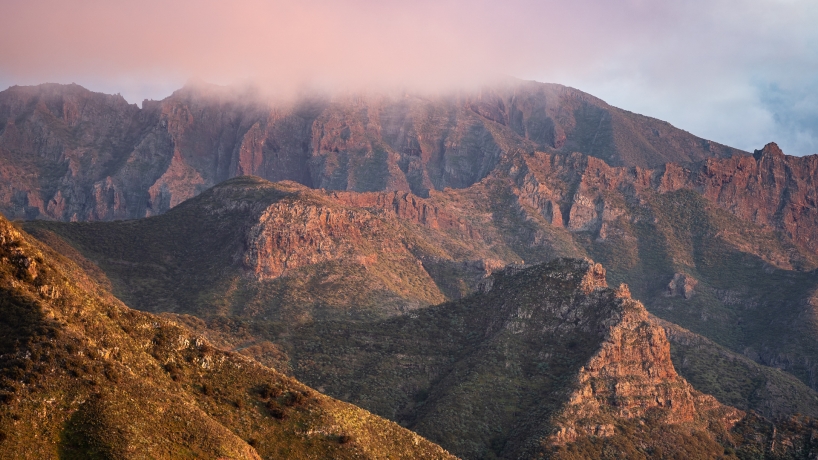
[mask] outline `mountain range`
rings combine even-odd
[[[0,211],[18,224],[4,224],[13,238],[40,251],[42,262],[77,283],[76,296],[101,296],[123,316],[151,320],[228,361],[253,363],[236,395],[222,396],[225,378],[194,370],[201,347],[146,350],[136,335],[121,338],[150,369],[148,383],[162,387],[161,393],[103,378],[104,363],[90,388],[73,374],[43,388],[80,386],[93,407],[67,401],[68,390],[50,390],[79,421],[57,420],[16,433],[52,433],[52,452],[101,452],[115,456],[166,455],[183,445],[196,455],[274,455],[332,451],[346,455],[393,456],[404,447],[396,440],[393,451],[380,450],[384,434],[366,436],[342,424],[330,430],[321,425],[341,408],[402,440],[416,435],[376,417],[392,420],[463,458],[710,457],[810,457],[818,414],[818,210],[816,206],[818,156],[789,157],[772,143],[750,154],[702,139],[660,121],[618,109],[579,91],[558,85],[512,81],[475,92],[433,96],[402,93],[305,97],[285,103],[269,102],[253,92],[191,84],[164,100],[129,106],[121,97],[93,93],[73,84],[14,87],[0,93]],[[140,391],[172,398],[145,404],[198,406],[202,424],[219,424],[221,447],[205,446],[196,438],[145,443],[172,428],[128,428],[110,412],[123,413],[119,394]],[[107,323],[90,326],[50,305],[55,300],[6,256],[9,296],[30,299],[12,304],[62,318],[60,325],[88,337],[82,346],[100,341]],[[292,411],[310,412],[321,411],[320,442],[269,437]],[[20,357],[38,341],[19,338],[2,355]],[[413,443],[426,455],[449,455],[434,444]],[[27,390],[31,401],[48,401],[48,390]],[[82,350],[88,367],[109,359]],[[106,444],[98,434],[107,430],[127,433]],[[13,421],[28,413],[19,404],[7,412]],[[13,444],[7,427],[1,447]],[[239,422],[248,410],[254,422]],[[128,318],[125,331],[140,322]]]

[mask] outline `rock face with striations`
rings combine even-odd
[[[272,181],[291,180],[315,188],[362,191],[393,190],[427,196],[431,190],[468,187],[486,177],[504,157],[521,152],[579,152],[601,158],[613,165],[655,167],[671,162],[684,164],[712,157],[728,157],[742,152],[702,140],[660,121],[617,109],[580,91],[557,85],[512,81],[472,93],[433,97],[406,94],[339,96],[331,98],[304,98],[288,103],[265,102],[256,92],[189,84],[162,101],[145,101],[141,109],[120,97],[93,93],[75,85],[46,85],[10,88],[0,94],[0,208],[10,218],[73,220],[109,220],[157,215],[223,180],[240,175],[256,175]]]

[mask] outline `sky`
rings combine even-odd
[[[818,154],[818,0],[349,0],[324,1],[218,0],[0,0],[0,90],[15,84],[77,83],[96,91],[121,94],[130,102],[164,98],[193,78],[217,84],[252,85],[276,94],[293,94],[315,88],[353,90],[394,87],[424,91],[472,88],[502,76],[565,84],[594,95],[617,107],[665,120],[699,136],[752,152],[773,140],[789,155]]]

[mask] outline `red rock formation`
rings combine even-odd
[[[718,420],[724,429],[728,430],[744,416],[744,412],[720,404],[714,397],[698,392],[676,372],[671,359],[669,342],[662,327],[651,319],[641,303],[630,298],[630,294],[621,288],[618,297],[622,303],[622,313],[608,332],[599,350],[579,372],[577,389],[573,391],[566,406],[556,420],[557,432],[550,438],[555,444],[565,444],[583,436],[611,436],[615,432],[614,421],[643,418],[649,414],[663,424],[690,424],[706,430],[706,424],[702,425],[703,420]]]
[[[292,180],[314,188],[362,191],[398,190],[426,197],[431,191],[468,187],[489,175],[501,161],[524,152],[539,150],[563,153],[580,151],[615,165],[659,166],[671,161],[686,163],[710,157],[727,157],[740,152],[693,137],[662,122],[622,111],[574,89],[531,82],[515,82],[474,93],[432,98],[412,95],[342,96],[331,99],[303,99],[292,104],[269,103],[253,93],[199,85],[187,86],[162,101],[145,101],[141,109],[119,97],[93,93],[78,86],[43,85],[36,87],[14,87],[0,93],[0,209],[9,217],[69,220],[109,220],[161,214],[171,207],[232,176],[254,174],[273,181]]]
[[[742,156],[720,159],[709,159],[697,164],[685,166],[670,163],[659,169],[613,167],[598,159],[578,154],[566,156],[541,153],[521,158],[520,166],[511,169],[510,174],[516,174],[519,202],[538,210],[552,225],[563,226],[570,230],[596,232],[601,239],[605,239],[605,223],[627,213],[619,204],[627,198],[641,199],[647,191],[663,193],[684,189],[693,190],[740,218],[767,228],[782,231],[800,245],[818,254],[818,160],[818,156],[794,157],[784,155],[772,142],[750,157]]]

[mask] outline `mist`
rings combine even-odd
[[[404,90],[434,92],[469,89],[508,77],[560,83],[584,90],[622,108],[660,118],[701,136],[749,151],[775,140],[790,154],[818,153],[818,100],[809,96],[818,83],[818,6],[807,0],[777,0],[660,2],[643,0],[507,1],[418,1],[412,2],[359,0],[286,2],[253,0],[225,1],[202,0],[118,2],[92,0],[74,2],[5,0],[0,6],[0,85],[76,82],[93,90],[122,94],[129,102],[163,98],[192,78],[223,85],[250,85],[277,97],[316,91]]]

